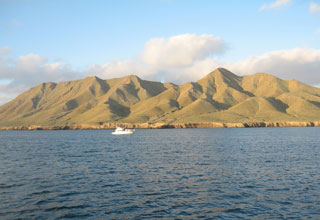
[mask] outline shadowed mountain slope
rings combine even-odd
[[[35,124],[39,125],[65,125],[86,123],[93,124],[118,121],[134,123],[153,122],[178,123],[199,122],[239,122],[262,121],[295,121],[320,120],[320,89],[302,83],[295,80],[283,80],[268,74],[260,73],[252,75],[238,76],[223,68],[218,68],[198,81],[177,85],[170,83],[162,83],[143,80],[133,74],[122,78],[103,80],[97,77],[90,77],[80,80],[58,83],[43,83],[23,93],[8,103],[0,107],[0,126],[6,126]]]

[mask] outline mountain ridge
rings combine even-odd
[[[99,124],[116,122],[123,123],[163,123],[167,124],[215,122],[224,123],[233,123],[291,121],[320,121],[320,88],[313,87],[295,80],[283,80],[272,75],[264,73],[258,73],[251,75],[239,76],[223,68],[217,68],[196,82],[188,82],[181,85],[144,80],[134,75],[130,75],[120,78],[115,78],[104,80],[96,76],[88,77],[79,80],[56,83],[42,83],[21,94],[11,101],[0,107],[0,126],[11,126],[36,125],[49,126],[83,124]]]

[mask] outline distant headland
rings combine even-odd
[[[231,127],[274,127],[307,126],[320,126],[320,89],[305,84],[295,80],[283,80],[266,73],[259,73],[252,75],[239,76],[223,68],[218,68],[196,82],[191,82],[179,85],[144,80],[134,75],[118,78],[103,80],[97,77],[90,77],[79,80],[57,83],[43,83],[21,94],[10,102],[0,106],[0,130],[17,129],[31,130],[96,129],[110,129],[115,127],[115,122],[127,127],[142,128],[198,128]]]

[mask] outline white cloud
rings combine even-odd
[[[309,84],[314,85],[320,84],[320,50],[305,48],[295,48],[297,49],[286,50],[282,50],[269,52],[259,56],[254,57],[250,57],[244,60],[233,63],[225,64],[224,66],[234,72],[240,74],[251,74],[259,72],[264,72],[269,73],[284,79],[295,79]]]
[[[260,11],[270,9],[276,9],[290,4],[292,0],[277,0],[273,2],[268,4],[263,4],[259,9]]]
[[[21,56],[18,59],[18,67],[21,68],[22,71],[28,71],[26,72],[36,71],[36,69],[45,64],[47,61],[45,58],[40,55],[36,54],[27,54],[29,55]]]
[[[148,64],[153,66],[166,67],[179,67],[192,65],[195,61],[203,59],[211,55],[223,53],[226,49],[226,45],[222,39],[218,37],[211,35],[200,35],[200,36],[193,34],[182,34],[184,35],[179,35],[168,38],[155,38],[148,41],[145,45],[144,51],[142,53],[142,59]]]
[[[16,59],[9,58],[4,56],[1,52],[4,50],[0,50],[0,81],[1,81],[0,88],[0,105],[4,102],[9,100],[19,94],[40,83],[45,82],[57,82],[76,79],[83,77],[83,73],[75,71],[69,68],[67,64],[60,62],[49,63],[47,59],[40,55],[36,54],[30,54],[23,56],[21,56]],[[10,51],[10,49],[6,49],[6,56]]]
[[[320,15],[320,5],[313,2],[311,2],[309,8],[310,12],[318,15],[319,17]]]
[[[100,77],[105,78],[120,77],[132,74],[134,75],[138,75],[142,77],[145,77],[149,75],[153,75],[154,73],[154,68],[151,66],[145,63],[140,60],[125,60],[119,61],[115,60],[105,64],[101,65],[97,65],[97,64],[92,66],[87,70],[85,71],[87,76],[88,75],[93,73],[96,75]]]

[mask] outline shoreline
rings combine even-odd
[[[185,128],[248,128],[271,127],[320,127],[320,121],[281,121],[277,122],[257,122],[235,123],[211,122],[187,123],[178,123],[174,124],[160,123],[117,123],[117,127],[118,126],[127,128],[142,129],[162,129]],[[94,130],[115,129],[116,123],[104,123],[102,124],[78,124],[68,125],[48,126],[32,125],[10,126],[0,126],[0,130]]]

